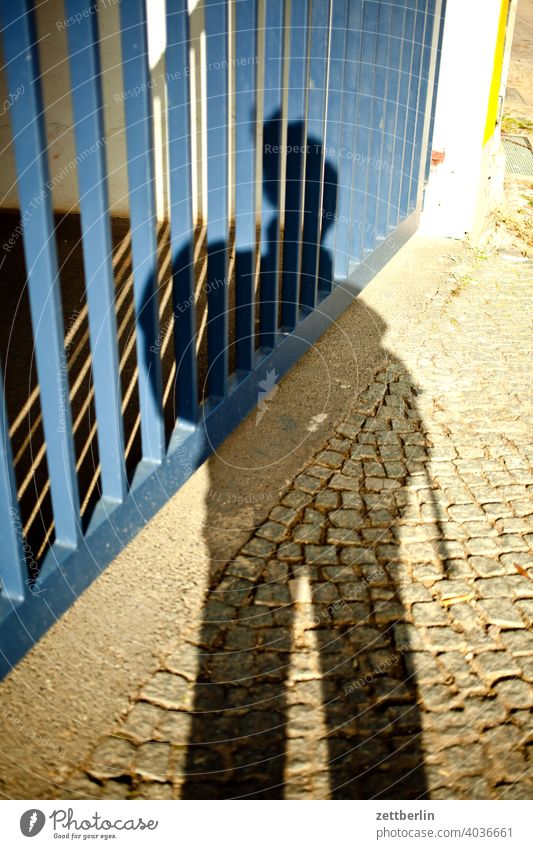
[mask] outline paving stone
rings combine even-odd
[[[394,626],[394,639],[396,646],[399,650],[404,650],[408,649],[417,650],[422,650],[427,648],[423,634],[416,628],[412,625],[407,623],[400,623]]]
[[[533,598],[533,579],[519,575],[512,575],[505,578],[508,584],[514,597],[519,599],[526,598]]]
[[[301,490],[306,493],[310,494],[314,494],[320,490],[322,484],[320,478],[307,474],[303,474],[296,478],[294,484],[296,488]]]
[[[258,529],[256,533],[258,537],[275,542],[281,542],[286,537],[287,531],[286,527],[283,524],[275,522],[267,522]]]
[[[123,733],[134,738],[138,741],[145,740],[157,739],[157,730],[159,725],[166,715],[165,711],[147,702],[139,701],[133,705],[122,727]]]
[[[402,602],[406,605],[409,605],[415,602],[429,602],[433,600],[432,594],[426,587],[421,584],[409,583],[405,586],[402,586],[400,593]]]
[[[508,709],[512,710],[517,709],[529,709],[533,707],[533,685],[520,680],[517,679],[513,680],[505,680],[499,682],[494,686],[498,697]]]
[[[446,683],[446,675],[436,661],[433,655],[428,652],[406,652],[404,655],[404,660],[408,674],[414,683],[418,685],[427,685],[439,683],[441,684]]]
[[[147,742],[138,747],[135,759],[134,771],[144,779],[153,781],[164,782],[168,776],[169,766],[170,747],[167,743]]]
[[[488,556],[486,557],[497,556],[503,550],[501,546],[501,537],[499,537],[495,540],[485,537],[473,538],[469,539],[465,542],[465,546],[468,553],[475,556]]]
[[[270,511],[269,517],[272,521],[284,524],[285,525],[291,525],[296,521],[299,514],[299,510],[288,506],[278,505]]]
[[[172,784],[168,783],[159,783],[155,784],[148,781],[141,781],[135,791],[135,795],[131,798],[146,800],[164,800],[177,798],[173,789]]]
[[[285,494],[280,504],[297,509],[300,509],[312,501],[312,495],[299,489],[294,489]]]
[[[227,576],[221,580],[216,589],[212,591],[211,595],[212,599],[234,607],[239,607],[246,603],[250,597],[253,585],[250,581],[234,576]]]
[[[255,648],[256,642],[256,632],[252,629],[241,627],[233,627],[227,632],[225,643],[225,649],[228,651],[241,651]]]
[[[388,492],[401,487],[401,483],[395,479],[387,478],[370,477],[365,480],[365,488],[371,491],[388,491]]]
[[[317,462],[322,464],[333,469],[338,468],[341,466],[345,459],[344,454],[329,450],[328,451],[320,452],[317,456]]]
[[[402,604],[395,602],[384,602],[374,605],[374,616],[376,623],[380,626],[388,626],[402,621],[405,617],[405,610]]]
[[[333,490],[346,490],[358,493],[360,489],[360,479],[357,477],[353,477],[343,474],[336,474],[329,483],[329,488]]]
[[[476,580],[474,586],[476,594],[480,598],[512,598],[514,594],[512,586],[507,578],[503,578],[493,577],[495,578],[482,579]]]
[[[507,719],[507,710],[501,699],[495,698],[468,698],[465,708],[466,712],[465,720],[467,718],[469,726],[476,727],[480,729],[484,729],[501,725]]]
[[[461,699],[453,693],[449,686],[438,684],[427,688],[423,688],[418,695],[425,709],[430,711],[441,712],[446,712],[454,709],[461,705]]]
[[[308,524],[300,524],[295,527],[293,533],[293,539],[298,543],[320,543],[323,532],[322,523],[314,525]]]
[[[402,545],[402,550],[406,558],[413,563],[425,563],[429,561],[437,559],[436,551],[432,544],[428,543],[410,543]]]
[[[364,509],[364,502],[362,497],[358,491],[342,491],[340,494],[342,501],[342,506],[345,508],[351,508],[360,510]]]
[[[484,519],[483,511],[476,505],[465,503],[467,504],[458,504],[450,507],[448,512],[452,519],[457,522],[480,521]]]
[[[533,599],[528,599],[524,600],[520,600],[516,602],[515,606],[522,615],[524,619],[527,623],[529,627],[533,626]]]
[[[477,602],[477,606],[481,610],[484,617],[489,624],[497,625],[502,628],[523,628],[524,624],[516,608],[520,602],[516,606],[506,599],[484,599]]]
[[[482,679],[491,685],[496,681],[502,678],[514,677],[520,674],[521,670],[517,663],[510,654],[504,651],[500,652],[485,652],[476,656],[473,662],[474,669],[476,670]]]
[[[265,605],[274,608],[290,604],[290,596],[288,588],[286,584],[280,584],[270,583],[259,586],[256,591],[255,602],[258,605]]]
[[[326,488],[317,494],[314,500],[314,505],[320,509],[327,510],[332,510],[338,507],[339,499],[339,494],[335,491]]]
[[[205,608],[205,622],[216,625],[222,623],[233,622],[237,615],[236,606],[228,604],[218,600],[215,596],[211,596],[207,602]]]
[[[424,648],[431,648],[432,650],[441,652],[463,650],[465,649],[466,643],[464,635],[458,633],[451,628],[446,626],[442,627],[431,627],[426,630],[427,639],[427,643],[423,643]]]
[[[357,545],[361,543],[361,534],[358,532],[345,527],[339,527],[335,528],[328,528],[326,538],[326,542],[330,545],[351,545],[349,544]]]
[[[122,737],[107,737],[98,744],[88,763],[88,772],[95,778],[101,781],[122,776],[131,772],[132,767],[136,754],[136,747]]]
[[[260,557],[262,558],[267,557],[275,551],[276,546],[274,542],[254,536],[244,547],[241,552],[245,555],[250,555]]]
[[[483,556],[472,556],[467,559],[469,564],[480,577],[491,577],[505,574],[506,570],[502,559],[502,563],[496,558],[491,558]]]
[[[187,710],[191,708],[193,702],[194,694],[188,681],[184,677],[162,670],[156,672],[150,680],[145,684],[140,693],[141,698],[167,709],[180,709]]]
[[[533,655],[533,633],[525,631],[511,631],[509,632],[503,632],[500,637],[501,641],[507,650],[516,657],[521,657],[529,655]]]
[[[327,545],[322,546],[318,545],[305,545],[305,562],[311,564],[316,564],[333,565],[337,563],[337,556],[335,546]]]
[[[436,602],[418,602],[412,605],[412,614],[415,625],[424,625],[428,626],[437,625],[444,625],[448,624],[448,620],[446,614],[441,605]]]
[[[263,571],[265,565],[265,561],[258,558],[250,559],[239,557],[237,557],[234,561],[230,562],[226,571],[228,575],[233,575],[237,577],[241,577],[251,581],[255,581]]]
[[[334,526],[355,529],[360,528],[363,524],[363,516],[361,512],[357,510],[344,508],[344,509],[336,510],[329,514],[329,519]]]
[[[278,548],[276,555],[279,560],[291,563],[297,563],[303,558],[303,551],[302,546],[296,543],[283,543]]]
[[[474,576],[474,571],[470,564],[464,559],[458,558],[460,559],[445,560],[444,569],[447,578],[451,580]]]

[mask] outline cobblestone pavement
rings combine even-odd
[[[214,576],[199,637],[176,647],[134,697],[129,714],[97,744],[89,761],[75,768],[58,795],[74,798],[531,798],[533,793],[532,725],[533,689],[532,445],[530,379],[531,263],[516,264],[470,252],[427,306],[400,361],[391,356],[320,451],[309,463],[236,557]]]

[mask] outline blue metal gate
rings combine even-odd
[[[152,96],[150,91],[145,0],[122,0],[120,7],[123,87],[137,94],[125,100],[129,200],[142,456],[130,480],[125,472],[125,439],[118,357],[115,293],[107,180],[97,14],[93,0],[66,0],[70,78],[68,85],[75,123],[76,158],[98,447],[100,496],[88,524],[83,525],[68,392],[62,383],[65,343],[35,18],[30,0],[2,0],[2,38],[9,90],[22,92],[10,109],[33,336],[54,528],[41,562],[29,564],[13,466],[5,401],[0,414],[0,600],[1,674],[5,674],[215,448],[257,404],[259,383],[269,369],[284,374],[416,229],[421,204],[429,141],[437,48],[444,14],[441,0],[204,0],[207,173],[207,337],[206,392],[199,387],[195,312],[198,298],[195,275],[189,55],[189,14],[185,0],[166,0],[166,70],[175,418],[170,440],[164,434],[154,181]]]

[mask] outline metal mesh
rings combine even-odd
[[[507,136],[502,139],[504,148],[506,155],[506,173],[511,174],[524,175],[533,177],[533,151],[530,143],[527,137],[523,136]]]

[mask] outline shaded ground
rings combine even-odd
[[[529,374],[530,351],[531,263],[508,263],[489,245],[484,252],[470,252],[427,306],[399,358],[390,356],[363,391],[357,391],[352,407],[234,559],[224,566],[214,563],[201,626],[190,640],[181,640],[132,696],[130,709],[58,789],[58,796],[118,798],[232,798],[236,796],[300,798],[531,798],[533,774],[529,753],[533,701],[532,414]],[[275,417],[275,399],[266,413]]]

